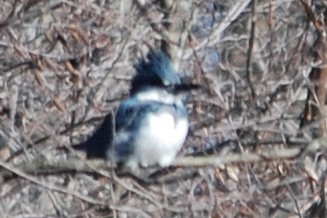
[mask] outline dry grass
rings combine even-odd
[[[129,10],[124,10],[121,1],[89,0],[5,0],[0,3],[0,140],[0,157],[3,173],[9,171],[17,175],[2,180],[0,188],[0,213],[2,217],[313,217],[325,209],[324,190],[327,165],[325,152],[274,159],[264,158],[198,167],[188,166],[171,169],[169,175],[162,171],[151,184],[141,182],[128,176],[116,176],[112,170],[91,169],[92,173],[51,173],[53,169],[47,169],[47,174],[37,175],[23,170],[23,165],[53,158],[60,161],[74,159],[85,162],[75,156],[58,152],[57,147],[78,143],[90,134],[99,123],[100,118],[115,108],[121,99],[128,95],[128,83],[134,72],[132,66],[146,50],[148,45],[157,47],[162,36],[162,10],[153,2],[148,4],[145,10],[136,5]],[[303,129],[299,129],[300,117],[304,107],[308,83],[307,77],[312,65],[310,50],[316,34],[299,0],[258,0],[255,6],[256,19],[251,24],[251,0],[219,1],[193,1],[192,20],[188,22],[189,40],[181,65],[181,76],[186,76],[202,85],[203,89],[190,95],[188,101],[191,125],[189,135],[180,156],[192,155],[204,156],[208,153],[219,156],[233,153],[245,155],[251,153],[260,155],[268,149],[283,149],[302,148],[312,140],[311,131],[313,125]],[[321,13],[321,7],[314,8],[317,16]],[[255,32],[251,31],[251,25],[255,28]]]

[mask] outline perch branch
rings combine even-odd
[[[175,161],[171,166],[186,167],[195,167],[218,166],[225,164],[250,162],[269,161],[281,159],[289,159],[301,157],[314,153],[327,150],[327,137],[321,137],[303,146],[299,146],[288,148],[270,148],[262,149],[259,153],[258,151],[249,153],[232,153],[221,155],[193,156],[189,156],[177,159]],[[63,160],[59,158],[55,159],[49,159],[41,158],[29,163],[24,163],[22,166],[12,167],[8,164],[0,160],[0,166],[8,171],[4,172],[0,172],[0,174],[5,180],[12,177],[14,175],[21,177],[35,183],[45,186],[45,188],[53,190],[52,186],[47,188],[46,184],[41,183],[33,177],[28,176],[31,175],[50,175],[64,173],[99,173],[99,170],[105,170],[109,168],[113,168],[114,166],[103,160],[87,160],[75,159]],[[54,189],[57,191],[64,192],[62,189]],[[78,197],[83,199],[83,195]],[[85,200],[90,202],[89,198]]]
[[[305,147],[300,146],[289,148],[270,148],[264,149],[260,152],[250,153],[233,153],[225,155],[219,156],[209,155],[211,156],[193,157],[186,157],[176,160],[173,165],[182,167],[191,166],[195,167],[212,166],[218,166],[224,164],[250,162],[268,161],[280,159],[288,159],[300,157],[303,157],[309,154],[315,153],[322,150],[327,150],[327,137],[322,137],[314,140]]]

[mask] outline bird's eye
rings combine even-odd
[[[164,86],[168,86],[164,83],[166,82],[160,79],[155,79],[157,80],[152,81],[152,85],[160,87]]]
[[[163,80],[162,82],[164,86],[169,86],[170,85],[168,80]]]

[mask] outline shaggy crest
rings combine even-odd
[[[134,66],[136,70],[136,74],[131,83],[131,88],[130,92],[133,94],[145,88],[150,87],[163,87],[176,84],[180,84],[180,79],[172,67],[170,59],[161,51],[155,51],[151,50],[147,55],[146,59],[142,59]]]

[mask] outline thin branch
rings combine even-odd
[[[251,66],[252,64],[252,59],[254,43],[255,38],[256,20],[256,0],[252,0],[251,20],[251,29],[249,41],[249,45],[248,49],[246,65],[247,81],[249,85],[252,99],[254,99],[256,94],[252,83],[252,75],[253,71]]]
[[[262,152],[257,151],[254,153],[231,153],[226,155],[218,156],[215,155],[198,157],[186,157],[176,160],[173,165],[183,167],[191,166],[195,167],[214,166],[219,166],[224,164],[239,163],[251,162],[270,161],[280,159],[288,159],[293,158],[302,157],[308,154],[315,153],[318,151],[327,149],[327,137],[323,137],[318,139],[314,140],[304,148],[300,147],[288,148],[272,148],[262,149]]]
[[[0,167],[1,167],[8,171],[28,181],[38,185],[46,189],[53,191],[59,192],[64,194],[73,196],[81,200],[91,204],[104,205],[111,207],[108,203],[109,202],[100,201],[90,197],[82,195],[81,194],[77,192],[71,191],[68,189],[63,188],[45,183],[41,181],[37,178],[26,173],[19,169],[13,167],[7,163],[6,163],[1,160],[0,161]]]
[[[268,148],[252,153],[232,153],[220,155],[200,156],[196,157],[192,156],[184,157],[176,160],[171,166],[188,167],[195,167],[218,166],[224,164],[269,161],[280,159],[286,159],[302,157],[312,153],[327,150],[327,137],[323,137],[313,141],[304,147],[303,146],[299,146],[292,148]],[[60,159],[41,160],[37,160],[31,163],[25,163],[21,168],[22,172],[17,171],[4,162],[0,162],[0,166],[23,178],[30,179],[33,181],[34,177],[25,177],[29,174],[37,175],[65,173],[73,172],[76,173],[98,173],[100,169],[108,169],[108,162],[103,160],[86,160],[74,159],[64,160]]]

